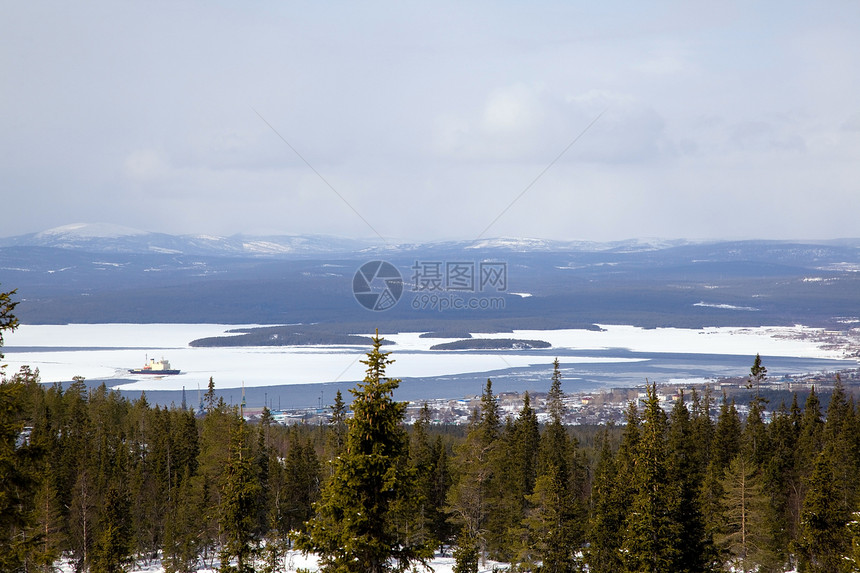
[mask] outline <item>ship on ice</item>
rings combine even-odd
[[[154,358],[148,361],[142,368],[134,369],[129,369],[129,372],[133,374],[173,375],[179,374],[181,370],[175,369],[171,369],[169,362],[163,358],[157,362]]]

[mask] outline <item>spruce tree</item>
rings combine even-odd
[[[854,406],[849,402],[841,378],[837,373],[833,390],[827,410],[823,433],[824,442],[833,450],[833,468],[835,480],[844,505],[853,507],[858,491],[858,464],[857,437],[854,433]]]
[[[711,537],[707,533],[699,493],[706,469],[698,450],[702,445],[694,441],[693,424],[682,392],[671,413],[667,438],[667,445],[669,466],[668,479],[677,489],[678,497],[673,504],[674,513],[672,517],[680,529],[678,544],[680,552],[675,570],[679,573],[686,572],[700,572],[709,570],[716,563],[716,556]]]
[[[410,464],[417,476],[418,484],[416,498],[419,505],[419,509],[416,515],[416,524],[418,536],[432,541],[434,545],[441,545],[445,542],[446,533],[439,530],[439,524],[444,522],[447,517],[443,512],[444,491],[441,498],[436,490],[436,465],[438,461],[439,452],[434,444],[431,444],[427,431],[430,423],[430,410],[425,402],[418,417],[413,424],[409,450]]]
[[[808,489],[803,504],[799,538],[797,543],[798,557],[798,570],[802,573],[813,573],[838,572],[843,568],[851,543],[847,526],[851,512],[842,495],[835,475],[836,457],[835,447],[828,446],[818,454],[808,481]]]
[[[712,453],[712,460],[715,472],[720,476],[730,463],[733,458],[739,453],[741,448],[742,426],[734,401],[729,402],[724,392],[714,433]]]
[[[294,426],[291,433],[290,447],[283,465],[283,485],[275,505],[279,513],[276,520],[277,528],[283,536],[294,530],[306,530],[307,522],[312,518],[314,503],[319,499],[320,491],[321,466],[310,437],[303,438],[299,436],[298,429]]]
[[[605,431],[601,442],[601,449],[595,470],[591,494],[591,514],[589,522],[589,546],[585,554],[590,570],[595,573],[616,573],[624,568],[622,546],[624,542],[625,524],[636,491],[635,487],[636,455],[641,438],[640,418],[636,404],[630,401],[626,413],[626,423],[617,454],[613,454],[609,441],[608,431]]]
[[[93,442],[92,420],[87,405],[87,391],[82,378],[77,378],[64,394],[66,414],[63,430],[64,434],[62,460],[61,466],[65,472],[66,481],[60,491],[68,491],[68,501],[63,501],[68,505],[69,533],[70,551],[74,559],[83,567],[89,567],[91,560],[91,552],[95,539],[95,534],[98,518],[98,509],[101,503],[98,481],[98,464],[97,447]]]
[[[65,525],[61,506],[59,504],[59,495],[56,485],[56,474],[50,453],[41,468],[42,474],[34,502],[34,533],[38,540],[38,545],[35,552],[35,564],[44,572],[52,571],[54,562],[60,557],[61,549],[65,540]]]
[[[202,549],[203,531],[202,507],[189,468],[186,467],[180,485],[175,493],[174,500],[169,510],[169,517],[165,526],[163,550],[163,563],[166,573],[191,573],[197,570],[196,564]]]
[[[218,404],[217,397],[215,393],[215,389],[214,378],[210,376],[208,383],[207,391],[203,398],[205,406],[205,412],[208,414],[212,413],[216,408]]]
[[[591,514],[589,522],[589,546],[586,553],[586,559],[589,565],[589,570],[595,573],[614,573],[622,568],[620,551],[621,541],[620,531],[623,525],[627,509],[622,498],[623,489],[618,474],[615,455],[610,446],[608,434],[605,428],[600,444],[600,453],[595,467],[591,495]]]
[[[523,406],[513,425],[513,448],[508,459],[510,464],[508,473],[512,478],[511,485],[517,499],[521,512],[526,509],[526,503],[525,496],[533,493],[536,476],[537,461],[540,448],[540,437],[538,420],[535,411],[531,406],[529,395],[527,391],[524,396]]]
[[[797,445],[797,466],[804,476],[808,475],[815,459],[822,449],[824,424],[821,412],[821,404],[814,386],[812,386],[804,406],[803,412],[800,419],[799,435]]]
[[[214,560],[216,542],[219,534],[222,502],[222,486],[225,469],[228,465],[235,444],[231,444],[231,438],[235,443],[234,426],[238,421],[238,413],[229,411],[221,400],[206,412],[201,424],[197,474],[194,478],[197,495],[201,501],[202,511],[202,537],[201,544],[204,560],[210,562]]]
[[[742,426],[733,400],[729,402],[724,392],[710,450],[711,455],[706,470],[700,494],[700,502],[708,534],[712,536],[718,535],[722,520],[723,479],[730,463],[741,451]]]
[[[271,502],[270,489],[270,474],[272,470],[272,455],[266,439],[270,429],[269,424],[272,418],[268,415],[268,409],[264,407],[261,419],[257,426],[257,445],[253,454],[254,458],[253,462],[258,488],[257,511],[255,529],[259,538],[265,537],[269,529],[269,509]]]
[[[574,481],[578,481],[576,442],[570,438],[563,423],[565,413],[564,394],[561,388],[561,374],[558,359],[554,360],[551,386],[547,396],[546,409],[549,416],[549,420],[541,437],[538,464],[538,474],[547,474],[552,473],[551,467],[555,466],[561,474],[568,487],[572,486]]]
[[[386,571],[405,571],[416,562],[425,563],[432,555],[432,546],[412,536],[410,511],[415,507],[410,504],[416,488],[416,475],[407,465],[407,436],[402,424],[406,404],[393,401],[392,395],[400,381],[386,377],[386,368],[393,362],[387,353],[381,351],[382,339],[377,334],[373,339],[373,347],[363,362],[367,367],[364,381],[351,391],[354,397],[352,408],[354,416],[349,420],[345,451],[335,461],[334,475],[326,485],[306,534],[296,535],[297,546],[305,552],[317,552],[323,571],[382,573]]]
[[[496,460],[496,465],[507,469],[498,472],[502,478],[499,502],[495,509],[496,518],[495,522],[504,521],[504,526],[495,528],[499,531],[498,541],[494,544],[498,547],[497,556],[501,560],[518,562],[520,558],[528,560],[533,552],[525,517],[530,508],[528,498],[534,491],[535,478],[540,437],[538,423],[535,411],[531,406],[529,394],[525,392],[523,406],[515,420],[508,419],[503,440],[503,446],[499,451],[500,459]]]
[[[681,537],[681,525],[675,519],[679,497],[679,488],[670,479],[666,442],[667,423],[665,414],[659,404],[655,385],[648,385],[641,429],[641,437],[635,455],[634,483],[635,491],[626,522],[623,550],[623,559],[627,572],[658,572],[679,570],[679,564],[682,554],[679,544]]]
[[[93,553],[93,570],[108,573],[119,573],[125,571],[132,554],[130,512],[129,501],[121,483],[113,483],[108,489],[100,522],[100,532]]]
[[[18,303],[12,300],[12,296],[16,293],[16,289],[6,292],[0,292],[0,361],[3,357],[2,351],[3,341],[3,335],[4,331],[12,332],[18,327],[19,321],[13,312]],[[0,368],[0,378],[4,375],[2,368]]]
[[[711,457],[714,433],[714,424],[710,415],[712,400],[710,386],[706,386],[703,396],[699,396],[694,388],[691,392],[691,440],[696,445],[695,453],[699,467],[706,470]]]
[[[561,373],[558,358],[553,361],[553,372],[546,404],[549,420],[540,439],[537,468],[538,472],[532,495],[528,499],[531,505],[526,522],[529,531],[528,540],[534,546],[529,548],[534,559],[542,563],[545,571],[555,572],[568,571],[574,566],[574,557],[584,540],[586,514],[582,498],[582,479],[575,438],[571,439],[563,423],[565,413],[564,394],[561,388]]]
[[[230,454],[225,471],[224,483],[221,489],[221,529],[224,535],[224,542],[221,552],[221,572],[249,573],[253,571],[252,561],[259,539],[257,524],[260,497],[258,476],[253,464],[248,441],[248,431],[245,421],[237,416],[231,433]],[[235,569],[230,563],[234,557],[237,563]]]
[[[745,456],[760,469],[764,464],[766,459],[769,454],[770,446],[768,443],[768,430],[763,419],[763,402],[759,399],[753,398],[750,403],[750,408],[744,428],[742,436],[742,442]]]
[[[758,401],[762,400],[760,393],[760,385],[766,381],[767,368],[762,365],[762,361],[760,356],[757,352],[753,365],[750,370],[750,374],[747,380],[747,388],[755,390],[754,395],[754,399]]]
[[[745,573],[756,570],[766,562],[769,543],[766,518],[767,498],[763,490],[761,480],[753,463],[743,454],[739,454],[732,461],[727,469],[723,482],[723,523],[717,541],[727,555],[729,564],[735,569]]]
[[[530,566],[541,563],[541,571],[547,573],[567,573],[574,570],[575,555],[579,546],[575,534],[575,521],[579,516],[572,513],[573,502],[570,491],[563,474],[558,466],[552,466],[549,471],[537,478],[533,494],[527,496],[530,506],[524,521],[528,534],[527,539],[528,545],[520,548],[518,559],[523,565]]]
[[[797,493],[801,488],[795,465],[795,452],[798,436],[792,415],[783,404],[774,414],[768,428],[770,451],[762,473],[763,487],[769,500],[766,511],[766,521],[768,525],[770,543],[769,552],[769,559],[775,563],[787,563],[790,556],[790,549],[796,537],[797,532],[795,514],[799,514],[799,502]]]
[[[335,458],[341,454],[345,445],[347,429],[347,408],[343,400],[341,391],[338,389],[336,393],[334,404],[330,406],[331,414],[329,425],[328,443],[330,451],[330,457]]]
[[[451,544],[454,540],[456,533],[455,525],[449,520],[446,510],[446,500],[452,484],[452,479],[448,449],[441,436],[437,435],[432,445],[432,481],[429,504],[433,509],[433,519],[432,526],[434,535],[441,547]]]
[[[500,446],[499,408],[492,390],[492,382],[488,379],[478,408],[473,411],[465,439],[458,445],[453,465],[456,477],[447,497],[446,510],[460,530],[457,543],[460,555],[471,556],[473,551],[485,558],[490,545],[488,522],[499,492],[500,468],[495,462],[499,459],[496,453]]]
[[[24,425],[23,410],[24,383],[12,381],[0,383],[0,571],[16,571],[23,570],[28,554],[32,551],[31,540],[26,534],[31,525],[29,511],[31,498],[37,486],[37,482],[27,469],[27,446],[19,442],[19,437]]]

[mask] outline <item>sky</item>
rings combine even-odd
[[[391,241],[519,237],[602,241],[652,237],[699,239],[824,239],[860,235],[860,2],[670,2],[488,1],[333,2],[253,1],[45,2],[5,2],[0,23],[0,191],[4,215],[0,235],[11,236],[78,222],[102,222],[172,234],[323,234]]]

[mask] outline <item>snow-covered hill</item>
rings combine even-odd
[[[257,257],[319,255],[355,252],[368,246],[369,242],[322,235],[301,235],[255,236],[237,235],[226,237],[211,235],[177,235],[149,232],[108,223],[77,223],[58,227],[39,232],[0,239],[0,247],[20,246],[47,247],[98,253],[131,253],[146,254],[150,253],[225,256],[246,256]]]
[[[36,234],[36,238],[47,241],[55,241],[65,239],[78,240],[82,238],[115,238],[127,236],[144,235],[146,231],[110,223],[76,223],[49,229]]]
[[[608,242],[551,240],[536,238],[491,238],[472,240],[424,242],[384,241],[377,238],[357,239],[315,234],[250,235],[236,234],[228,237],[204,234],[175,235],[145,231],[110,223],[76,223],[28,234],[0,239],[0,247],[44,247],[92,253],[162,254],[264,258],[296,258],[342,256],[366,258],[406,256],[443,257],[452,253],[490,253],[494,255],[571,253],[620,256],[647,257],[656,253],[673,251],[679,254],[679,261],[748,260],[790,263],[817,261],[816,268],[828,265],[836,270],[852,270],[860,260],[860,239],[839,239],[825,242],[751,241],[719,242],[656,239],[652,238]]]
[[[352,239],[328,235],[233,235],[228,237],[203,234],[175,235],[151,232],[110,223],[75,223],[33,233],[0,239],[0,247],[20,246],[61,248],[96,253],[180,254],[221,256],[284,257],[348,254],[375,255],[383,256],[394,253],[460,251],[491,251],[503,253],[600,252],[643,252],[694,243],[682,240],[638,239],[605,243],[588,241],[561,241],[536,238],[492,238],[473,240],[426,242],[383,241],[376,239]]]

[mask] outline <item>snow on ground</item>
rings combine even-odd
[[[302,568],[313,572],[319,571],[317,557],[313,555],[303,555],[297,551],[290,551],[285,558],[285,566],[284,570],[288,573],[293,573]],[[434,573],[453,573],[454,561],[453,557],[437,555],[429,564]],[[152,564],[131,568],[128,573],[164,573],[164,566],[157,562]],[[484,564],[479,564],[478,573],[491,573],[494,567],[504,567],[508,565],[497,562],[489,561]],[[62,573],[71,573],[75,570],[71,563],[63,562],[58,569]],[[197,569],[197,573],[216,573],[218,568],[208,568],[202,567]],[[428,571],[419,567],[418,571]]]

